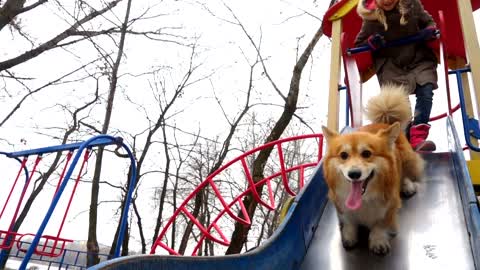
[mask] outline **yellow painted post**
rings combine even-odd
[[[480,101],[480,49],[476,33],[474,21],[472,8],[470,0],[457,0],[457,3],[459,12],[459,16],[461,24],[467,56],[471,70],[473,84],[476,102],[476,107],[478,108]]]
[[[475,185],[480,185],[480,160],[468,160],[467,162],[467,166],[471,179],[472,184]]]
[[[351,10],[356,8],[359,0],[344,0],[343,3],[343,5],[334,12],[329,18],[330,21],[332,21],[340,19],[351,11]]]
[[[332,130],[338,131],[339,105],[339,90],[338,92],[339,84],[340,73],[341,55],[341,47],[340,45],[341,41],[342,23],[342,19],[338,20],[334,20],[332,23],[332,31],[331,38],[332,42],[331,49],[330,79],[329,84],[329,95],[327,123],[327,127]]]
[[[475,103],[477,109],[479,108],[480,100],[480,49],[476,33],[472,8],[470,0],[457,0],[459,14],[467,57],[471,70],[472,79],[476,104]],[[475,153],[467,163],[473,184],[480,184],[480,162],[478,153]],[[464,87],[468,85],[468,81],[465,76],[461,76],[464,83]],[[473,109],[472,102],[470,102],[470,108],[466,109],[471,111],[473,117]],[[469,95],[471,101],[470,92],[466,89],[464,93]]]

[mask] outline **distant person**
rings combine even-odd
[[[366,45],[371,46],[374,68],[380,85],[391,83],[403,85],[409,93],[416,95],[416,101],[413,121],[406,130],[411,146],[416,150],[433,151],[437,148],[432,141],[427,140],[431,126],[428,124],[431,112],[433,97],[433,90],[437,88],[437,57],[431,48],[424,42],[419,42],[388,48],[381,48],[387,42],[400,39],[419,33],[425,40],[435,39],[436,25],[430,14],[425,10],[420,0],[359,0],[357,11],[363,21],[361,29],[356,38],[355,47]]]

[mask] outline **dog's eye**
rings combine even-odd
[[[344,160],[348,159],[349,156],[347,152],[341,152],[340,154],[340,158]]]
[[[371,151],[367,150],[365,150],[361,152],[361,156],[364,158],[368,158],[372,155]]]

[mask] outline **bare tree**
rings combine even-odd
[[[230,150],[232,138],[236,133],[239,125],[247,114],[252,106],[250,99],[253,89],[253,79],[255,67],[259,62],[257,58],[254,63],[250,64],[249,73],[249,77],[245,102],[243,108],[235,119],[232,122],[225,113],[225,110],[217,97],[217,102],[224,113],[225,118],[228,122],[230,126],[229,131],[223,142],[220,150],[214,154],[214,165],[207,170],[205,174],[201,173],[204,171],[203,161],[198,162],[192,169],[199,172],[198,178],[200,183],[205,178],[203,177],[211,174],[220,168]],[[201,208],[205,204],[204,200],[205,192],[202,190],[195,195],[192,216],[196,218],[199,217]],[[192,221],[189,221],[182,237],[179,249],[179,254],[184,254],[186,247],[194,226]],[[204,156],[204,158],[209,158],[209,156]]]
[[[35,3],[28,6],[25,6],[26,0],[6,0],[6,1],[0,9],[0,32],[7,24],[11,24],[17,15],[24,13],[31,10],[44,3],[48,1],[46,0],[40,0]]]
[[[97,35],[105,34],[112,31],[111,29],[108,31],[89,31],[87,34],[79,30],[82,26],[115,7],[121,0],[114,0],[106,4],[105,7],[99,10],[94,10],[75,22],[72,26],[62,32],[53,38],[45,42],[30,50],[12,58],[0,62],[0,71],[6,70],[32,59],[49,50],[56,48],[63,47],[67,45],[71,45],[86,38],[90,38]],[[25,8],[23,8],[25,0],[8,0],[0,10],[0,30],[8,23],[12,22],[15,16],[33,9],[34,8],[48,1],[41,0],[35,4]],[[82,38],[66,42],[65,44],[61,44],[61,42],[72,36],[81,36]],[[4,23],[2,27],[2,18],[4,18]]]
[[[100,260],[98,255],[99,249],[97,238],[97,225],[99,185],[101,172],[104,148],[100,146],[96,157],[94,175],[92,181],[91,199],[89,217],[89,224],[87,246],[88,255],[87,258],[87,266],[91,266],[97,264]],[[112,63],[111,68],[109,91],[104,121],[102,127],[101,133],[105,135],[108,131],[113,111],[113,107],[115,95],[117,89],[118,73],[122,58],[124,54],[124,48],[132,0],[128,0],[128,2],[125,14],[125,18],[121,28],[121,32],[118,50],[116,59],[114,63]],[[128,245],[124,249],[128,250]]]
[[[259,93],[266,93],[263,82],[270,82],[276,94],[280,97],[285,111],[269,136],[262,134],[255,137],[255,146],[260,141],[267,142],[279,137],[295,113],[301,72],[315,44],[311,45],[311,51],[300,57],[295,69],[288,95],[283,93],[270,76],[266,60],[260,53],[260,46],[243,30],[256,51],[249,57],[240,49],[248,64],[248,69],[235,76],[249,75],[240,91],[236,91],[238,108],[226,104],[219,93],[214,90],[212,96],[206,96],[204,85],[197,82],[210,80],[212,89],[220,87],[212,74],[199,76],[205,64],[211,64],[199,54],[216,50],[203,45],[201,39],[192,42],[180,28],[164,26],[176,21],[169,17],[151,27],[150,21],[168,14],[153,14],[149,7],[131,8],[132,0],[75,1],[71,11],[61,1],[31,0],[0,0],[0,31],[10,30],[15,37],[26,39],[31,48],[16,54],[7,54],[7,59],[0,59],[0,100],[5,105],[0,118],[0,128],[12,125],[36,99],[46,97],[49,89],[61,90],[61,98],[75,92],[75,98],[84,101],[91,91],[84,91],[92,85],[91,77],[97,81],[96,99],[88,108],[94,113],[74,120],[76,127],[62,142],[67,142],[95,134],[121,134],[132,148],[137,168],[136,183],[132,211],[134,215],[125,233],[122,255],[126,255],[132,247],[135,240],[139,239],[142,254],[148,252],[148,244],[157,238],[165,222],[166,214],[178,208],[179,203],[193,187],[223,165],[226,159],[238,150],[239,137],[243,136],[245,121],[254,108],[266,105],[255,101],[261,100]],[[176,118],[188,109],[181,99],[193,92],[201,98],[211,98],[216,101],[228,127],[223,134],[214,139],[204,137],[200,128],[196,131],[186,130]],[[96,232],[100,225],[103,184],[105,180],[106,153],[102,147],[96,153],[92,182],[87,248],[89,254],[87,266],[98,263],[102,236]],[[67,25],[49,37],[29,38],[28,28],[22,29],[22,16],[30,15],[29,11],[46,5],[62,13],[57,17]],[[23,68],[33,66],[36,61],[31,61],[47,52],[56,53],[64,52],[76,60],[74,65],[54,75],[44,83]],[[208,226],[220,210],[211,190],[206,189],[195,196],[187,210],[203,224]],[[191,242],[201,236],[193,223],[186,218],[174,221],[171,232],[167,237],[168,245],[179,250],[183,254]],[[134,47],[133,35],[155,44],[156,48],[145,57],[171,57],[165,49],[175,47],[175,56],[162,63],[140,68],[128,65],[139,48]],[[118,127],[112,116],[121,115],[116,108],[125,103],[139,105],[132,111],[139,112],[141,117],[134,127]],[[113,201],[121,206],[114,213],[116,219],[127,213],[123,213],[126,192],[129,188],[131,171],[126,166],[120,169],[128,175],[126,179],[122,176],[117,187],[119,194]],[[261,212],[255,218],[268,220],[259,227],[260,237],[255,246],[272,233],[272,222],[276,219],[277,213]],[[211,241],[205,239],[198,253],[206,256],[224,253]],[[265,151],[255,160],[248,160],[255,167],[255,180],[259,180],[262,168],[260,158],[268,158],[269,152]],[[232,187],[231,196],[246,186],[240,187],[243,183],[233,183],[233,175],[223,185]],[[153,195],[141,191],[146,184],[146,179],[154,179]],[[114,239],[110,247],[110,255],[120,243],[116,242],[120,227],[118,222]],[[138,88],[150,90],[154,98],[147,101]],[[178,53],[188,49],[189,55],[187,68],[181,69],[187,61]],[[142,206],[148,204],[155,210],[147,216]],[[150,87],[137,86],[146,82],[145,76],[151,76]],[[40,111],[47,106],[38,102],[33,105]],[[253,216],[256,205],[246,203]],[[243,26],[232,12],[235,26]],[[66,113],[72,107],[68,104],[61,107]],[[150,102],[160,109],[148,107]],[[220,64],[236,65],[227,61]],[[55,65],[62,65],[48,58]],[[58,167],[58,160],[51,165]],[[53,136],[61,137],[58,131]],[[194,6],[190,0],[186,5]],[[126,13],[118,17],[119,11]],[[266,128],[264,133],[270,133]]]
[[[297,107],[297,102],[300,89],[300,81],[303,69],[305,66],[315,46],[323,33],[321,25],[298,60],[294,68],[288,93],[286,97],[283,96],[277,86],[271,80],[273,88],[283,97],[285,102],[284,106],[284,110],[272,129],[264,143],[272,142],[280,138],[280,137],[290,122],[294,115]],[[238,222],[237,222],[228,248],[225,254],[232,254],[239,253],[246,242],[250,228]],[[252,176],[255,182],[264,179],[264,171],[266,162],[273,148],[267,148],[260,151],[253,164]],[[246,196],[243,201],[248,213],[249,217],[253,218],[258,202],[251,196]],[[260,56],[260,51],[246,31],[241,23],[232,11],[232,15],[236,18],[237,23],[243,30]],[[268,74],[264,64],[265,73]],[[242,212],[238,214],[242,217]],[[262,59],[261,64],[265,63]],[[257,192],[261,193],[261,189]]]
[[[0,77],[8,81],[13,81],[26,90],[19,95],[18,101],[0,122],[0,127],[4,125],[20,108],[28,99],[32,99],[34,95],[38,95],[42,91],[70,77],[99,60],[98,58],[85,63],[74,69],[60,76],[56,79],[39,87],[30,87],[29,84],[35,82],[35,77],[23,76],[19,75],[21,69],[13,69],[19,65],[26,63],[45,53],[56,49],[69,50],[75,46],[85,41],[90,42],[100,55],[101,60],[109,58],[109,53],[105,53],[105,46],[97,43],[93,38],[119,33],[123,31],[129,34],[146,37],[148,39],[181,44],[182,37],[168,34],[165,30],[161,28],[154,30],[139,31],[130,29],[122,29],[121,25],[117,26],[110,20],[106,18],[107,13],[113,10],[123,0],[116,0],[105,2],[101,8],[97,9],[92,6],[86,1],[78,1],[76,4],[77,9],[74,14],[68,12],[66,8],[62,6],[61,1],[55,1],[39,0],[29,6],[25,6],[27,1],[23,0],[9,0],[5,1],[0,1],[0,31],[5,31],[4,27],[9,24],[14,31],[19,33],[20,37],[28,39],[33,48],[4,60],[0,60]],[[28,38],[29,35],[22,31],[21,16],[27,16],[29,12],[43,5],[57,5],[58,10],[63,10],[65,14],[63,20],[67,22],[72,22],[70,26],[45,42],[37,44]],[[144,19],[140,17],[131,19],[126,24],[131,26],[134,22]],[[99,28],[91,27],[102,18],[107,23],[101,23]],[[89,59],[84,55],[76,55],[71,51],[69,52],[75,57]],[[141,16],[145,15],[145,11]]]
[[[142,153],[144,159],[152,142],[153,136],[159,128],[162,132],[162,138],[163,154],[165,158],[165,173],[163,176],[163,180],[159,186],[161,188],[159,194],[159,203],[157,216],[152,238],[152,243],[157,238],[161,226],[166,194],[168,181],[171,176],[169,173],[172,160],[171,161],[167,132],[167,116],[174,103],[183,95],[187,88],[198,82],[207,78],[209,76],[194,80],[192,78],[193,73],[200,67],[194,63],[194,59],[196,52],[196,46],[193,44],[189,63],[189,67],[187,71],[184,75],[181,81],[173,92],[173,96],[168,100],[166,96],[162,98],[166,101],[163,105],[159,97],[158,101],[161,108],[161,113],[153,127],[148,133],[148,134],[144,149]],[[166,89],[157,89],[157,93],[166,93]]]

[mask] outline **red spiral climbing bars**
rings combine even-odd
[[[219,168],[194,189],[173,213],[152,246],[150,253],[154,254],[159,246],[171,255],[183,255],[164,242],[167,233],[179,215],[182,214],[197,227],[201,234],[191,254],[195,257],[205,238],[224,246],[230,245],[227,237],[218,224],[219,220],[227,214],[232,219],[246,226],[251,225],[251,221],[242,199],[249,194],[254,198],[256,202],[270,210],[275,210],[275,200],[271,182],[275,178],[280,177],[283,187],[287,193],[293,196],[296,194],[290,186],[288,176],[289,173],[298,172],[299,178],[298,185],[301,189],[304,185],[305,170],[316,166],[322,157],[323,147],[323,134],[311,134],[287,138],[271,142],[246,152]],[[203,224],[186,208],[187,204],[200,192],[204,189],[210,187],[223,208],[208,226]],[[264,149],[276,147],[281,170],[259,181],[255,182],[247,163],[247,158]],[[214,180],[218,175],[240,161],[242,171],[248,184],[248,188],[236,196],[231,202],[227,203],[218,186]],[[315,159],[309,162],[287,168],[285,163],[284,152],[281,144],[308,139],[315,139],[317,149]],[[258,188],[267,185],[267,192],[268,202],[264,201],[258,192]],[[237,204],[242,215],[236,215],[232,209]],[[218,236],[213,235],[214,231]]]

